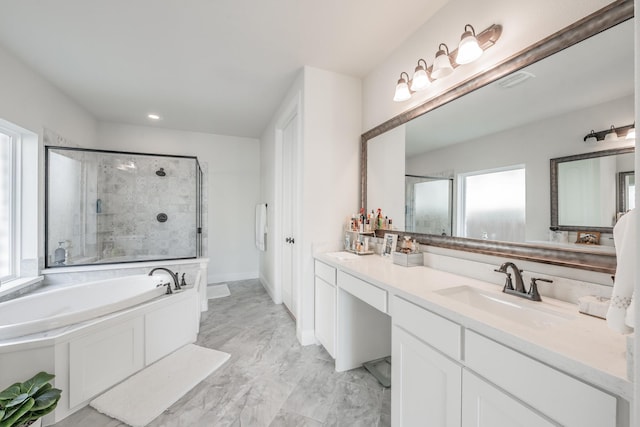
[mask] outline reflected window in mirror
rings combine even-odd
[[[515,166],[505,169],[468,173],[460,176],[460,235],[463,237],[517,242],[525,240],[526,228],[526,189],[525,170],[524,166]]]
[[[625,172],[620,172],[618,175],[618,210],[619,214],[627,212],[635,208],[635,171],[627,171]]]
[[[448,236],[452,235],[452,209],[453,179],[410,175],[405,175],[405,198],[406,202],[405,217],[405,231],[410,232]]]

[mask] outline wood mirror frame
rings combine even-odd
[[[500,62],[490,69],[474,76],[437,96],[405,112],[400,114],[362,134],[360,166],[361,171],[360,206],[367,207],[367,142],[373,138],[503,77],[634,17],[634,0],[618,0]],[[570,248],[557,248],[534,244],[493,241],[454,237],[409,233],[393,231],[399,235],[410,234],[423,244],[444,248],[531,261],[612,274],[615,272],[616,262],[615,254],[610,253],[604,254]],[[384,234],[384,230],[379,230],[376,235],[380,237]]]

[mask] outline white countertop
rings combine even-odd
[[[464,285],[494,292],[501,292],[500,286],[427,267],[403,267],[392,263],[391,259],[375,255],[361,256],[356,259],[344,259],[328,254],[316,254],[315,258],[386,290],[392,295],[397,295],[457,323],[573,376],[617,395],[629,401],[633,400],[633,385],[626,377],[626,337],[610,330],[604,320],[579,313],[576,305],[542,296],[543,302],[533,302],[514,296],[502,294],[520,304],[542,304],[556,311],[572,315],[570,320],[544,328],[536,328],[514,322],[439,294],[435,291]],[[392,303],[389,312],[393,316]]]

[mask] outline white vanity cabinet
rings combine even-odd
[[[495,424],[493,420],[501,413],[495,410],[493,402],[498,402],[498,393],[502,393],[504,399],[515,402],[519,401],[518,412],[524,419],[546,418],[554,422],[549,424],[569,427],[620,427],[628,425],[626,419],[617,419],[617,398],[586,383],[477,333],[467,329],[464,335],[466,368],[489,381],[504,392],[494,391],[487,387],[479,387],[465,375],[463,379],[463,426],[496,425],[515,425],[509,423],[509,413],[503,410],[505,423]],[[476,419],[483,409],[494,414],[490,424],[478,424]],[[520,422],[524,426],[547,425],[535,422]]]
[[[462,365],[457,361],[460,355],[460,326],[400,298],[395,298],[392,335],[392,425],[405,427],[424,426],[459,427],[461,422]]]
[[[316,338],[334,359],[336,356],[335,352],[336,346],[336,296],[337,292],[336,287],[336,268],[315,260],[315,334]]]
[[[463,385],[462,402],[462,427],[553,427],[558,425],[549,421],[532,409],[465,369],[462,378]]]
[[[420,426],[505,427],[521,426],[526,427],[564,426],[571,427],[623,427],[628,425],[625,419],[617,419],[617,398],[590,385],[423,308],[402,298],[393,297],[392,361],[392,427]]]

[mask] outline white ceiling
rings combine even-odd
[[[500,132],[509,129],[628,96],[634,94],[634,31],[633,20],[629,20],[610,29],[523,69],[536,77],[510,88],[501,88],[498,81],[486,86],[410,122],[406,129],[406,153],[407,157]],[[630,123],[615,123],[620,126]],[[591,129],[584,129],[585,135]]]
[[[148,125],[147,113],[154,112],[162,116],[161,127],[259,138],[303,64],[358,77],[362,77],[383,60],[448,0],[351,0],[347,1],[273,0],[121,0],[99,1],[75,0],[0,0],[0,43],[95,116],[98,120],[133,124]]]

